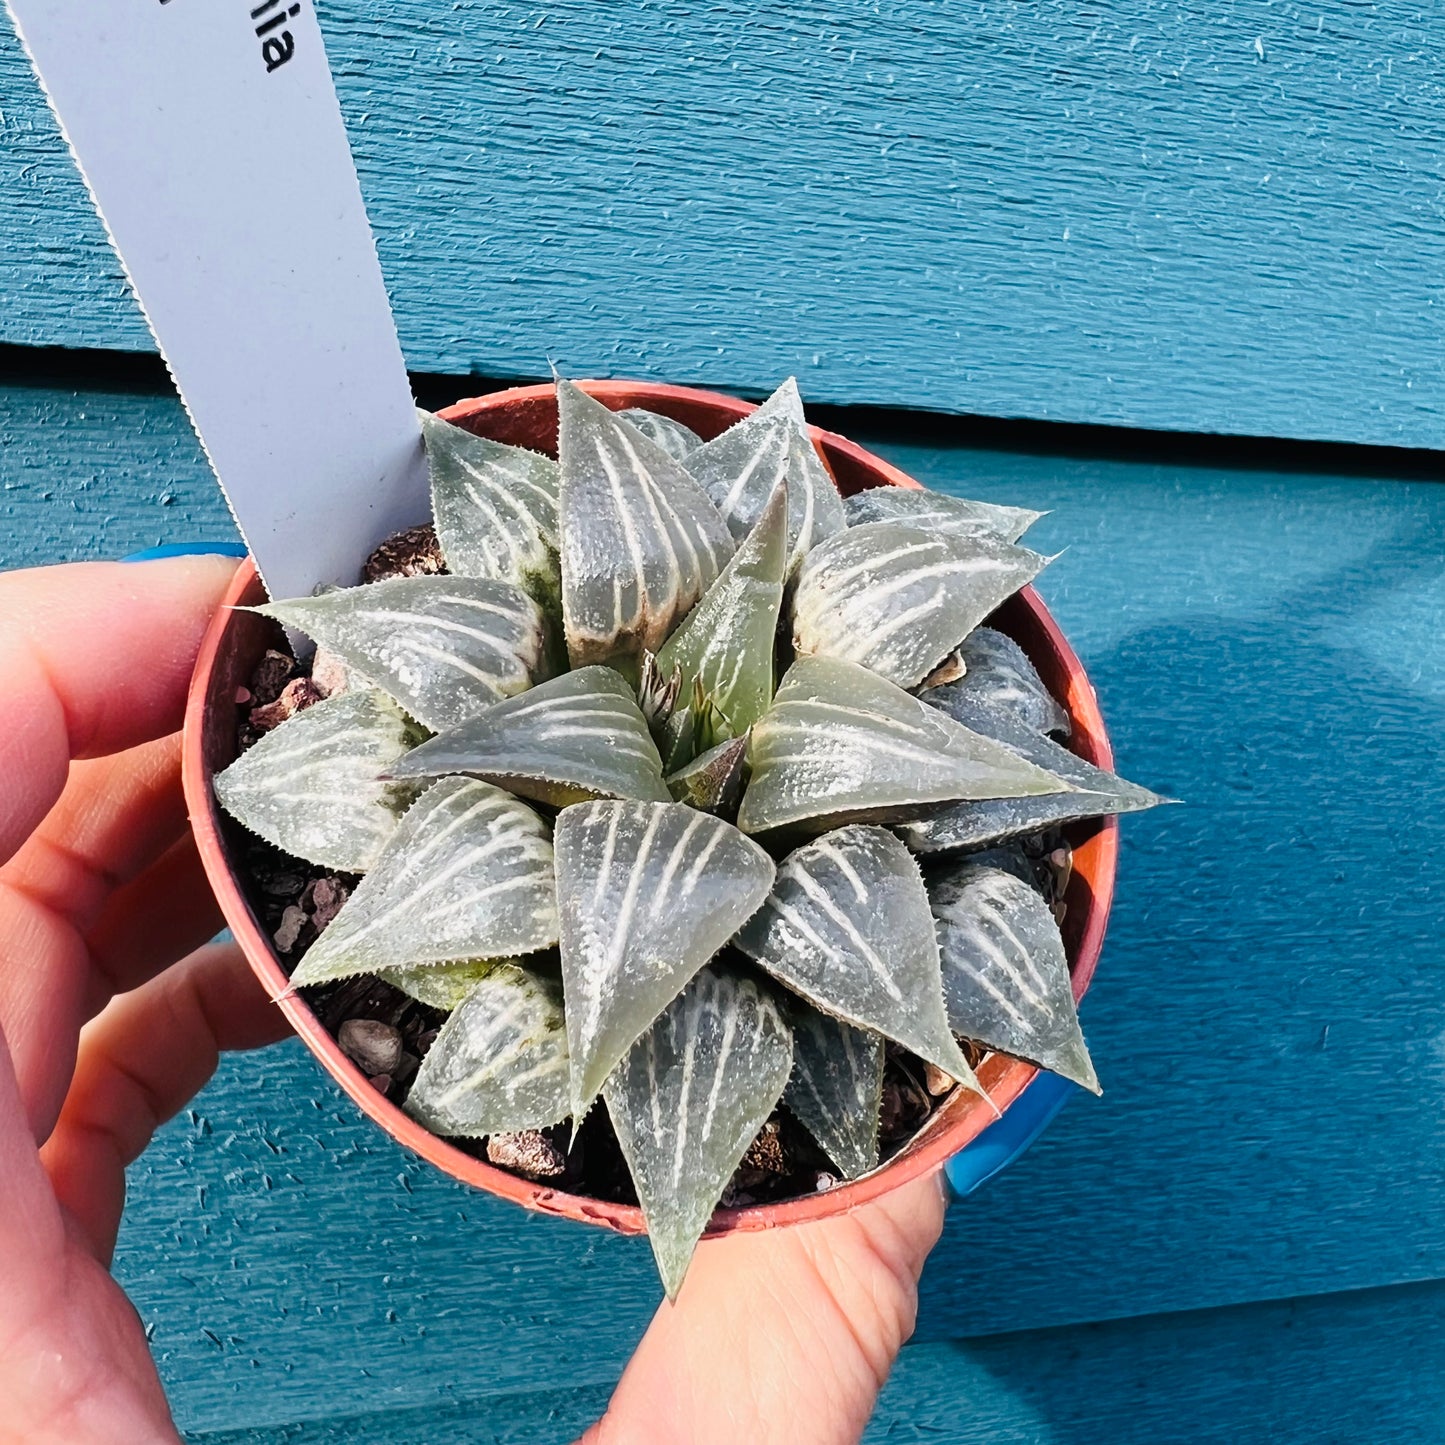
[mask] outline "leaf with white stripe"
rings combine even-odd
[[[570,382],[559,380],[560,540],[564,621],[568,652],[574,667],[610,661],[636,679],[644,651],[656,651],[720,573],[734,551],[729,531],[705,492],[673,456]]]
[[[992,628],[978,627],[964,640],[959,651],[966,672],[956,681],[919,693],[921,699],[948,712],[955,698],[1012,711],[1035,732],[1069,735],[1073,724],[1066,709],[1047,689],[1026,653],[1014,639]]]
[[[734,945],[793,991],[833,1017],[890,1038],[971,1088],[979,1088],[949,1029],[944,1007],[940,961],[928,896],[916,862],[894,835],[879,827],[849,826],[824,835],[789,854],[778,867],[776,880],[764,906],[741,931]]]
[[[1035,729],[1014,710],[976,702],[950,688],[936,690],[945,696],[934,703],[956,722],[1007,747],[1017,757],[1046,770],[1067,783],[1071,791],[1052,795],[960,802],[901,823],[897,829],[909,847],[920,853],[979,847],[1080,819],[1141,811],[1172,800],[1094,766]],[[924,694],[925,701],[934,702],[934,694]]]
[[[611,667],[591,666],[567,673],[496,705],[459,727],[429,740],[400,760],[393,775],[412,778],[462,774],[484,778],[513,792],[558,807],[600,796],[667,802],[672,796],[664,781],[659,755],[644,717],[628,684]]]
[[[849,525],[855,526],[878,522],[896,522],[935,534],[948,534],[965,537],[990,536],[1012,543],[1045,514],[1027,509],[964,499],[928,490],[881,485],[858,493],[846,499],[845,504]]]
[[[542,1128],[562,1121],[569,1113],[567,1044],[560,989],[551,981],[504,962],[477,983],[446,1021],[423,1061],[406,1102],[406,1112],[434,1134],[446,1137],[479,1137],[493,1133]]]
[[[366,690],[345,693],[300,711],[269,732],[213,779],[217,798],[224,809],[255,834],[292,855],[342,872],[364,872],[375,864],[415,789],[380,780],[418,739],[413,725],[386,695]]]
[[[718,744],[668,776],[666,782],[673,798],[697,809],[730,819],[735,817],[744,791],[748,738],[744,736]]]
[[[803,1006],[791,1011],[794,1047],[793,1069],[783,1101],[796,1118],[806,1127],[845,1178],[854,1178],[875,1168],[879,1160],[879,1137],[885,1054],[883,1037],[875,1032],[855,1028],[815,1009]]]
[[[544,620],[536,602],[513,585],[493,580],[445,576],[402,577],[258,607],[257,611],[303,633],[341,658],[348,668],[394,697],[413,717],[435,732],[454,727],[497,701],[529,688],[543,660]]]
[[[715,439],[700,446],[685,458],[688,468],[715,501],[735,539],[742,540],[757,523],[779,482],[786,483],[788,499],[787,572],[790,577],[810,548],[846,528],[843,502],[808,434],[796,381],[790,377],[766,402]]]
[[[996,741],[967,729],[861,666],[833,659],[813,657],[798,659],[785,676],[772,706],[752,731],[749,758],[752,773],[739,814],[739,827],[751,834],[795,825],[819,832],[841,821],[888,822],[919,816],[928,805],[968,798],[1009,797],[1066,791],[1070,786]]]
[[[786,492],[777,488],[758,522],[720,576],[658,654],[656,667],[664,677],[680,669],[682,696],[689,696],[697,682],[727,719],[734,736],[741,736],[766,710],[773,696],[775,640],[783,594],[786,558]]]
[[[775,871],[770,856],[730,824],[681,804],[596,802],[569,807],[558,816],[555,832],[557,892],[561,921],[561,960],[566,1000],[575,1114],[580,1118],[612,1069],[686,983],[727,943],[767,896]]]
[[[650,1240],[667,1295],[675,1299],[696,1246],[729,1180],[785,1090],[792,1062],[791,1032],[775,1000],[756,979],[742,977],[728,968],[708,967],[674,1000],[606,1081],[605,1100],[646,1220]]]
[[[929,890],[942,955],[944,987],[950,1024],[955,1033],[984,1047],[1047,1068],[1097,1094],[1101,1090],[1080,1029],[1064,947],[1054,915],[1040,895],[1012,874],[998,869],[963,865],[930,880]]]
[[[390,967],[506,957],[548,948],[559,939],[552,848],[545,823],[529,806],[487,782],[451,777],[430,787],[408,811],[377,862],[306,955],[291,980],[302,987]]]
[[[615,413],[679,461],[703,443],[701,437],[689,427],[665,415],[641,408],[626,408]]]
[[[451,574],[492,579],[517,585],[547,607],[555,603],[561,593],[557,547],[558,467],[551,457],[484,438],[424,411],[419,412],[429,469],[433,517],[441,550]]]
[[[798,654],[827,656],[858,663],[906,689],[919,685],[988,614],[1041,571],[1049,559],[996,538],[930,534],[897,523],[883,522],[858,526],[815,547],[800,569],[792,602],[793,640]]]
[[[501,964],[515,962],[509,959],[474,959],[447,963],[376,969],[377,977],[422,1003],[446,1012],[456,1009],[481,981],[497,969]]]

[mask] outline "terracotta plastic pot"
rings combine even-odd
[[[431,1135],[375,1090],[297,994],[287,995],[288,977],[248,904],[234,869],[210,779],[236,756],[235,694],[276,634],[274,623],[230,608],[265,600],[255,569],[247,559],[204,639],[189,695],[185,729],[184,784],[191,820],[206,869],[230,927],[268,993],[276,999],[310,1049],[364,1112],[399,1142],[456,1179],[531,1208],[632,1233],[645,1232],[641,1209],[573,1194],[505,1172]],[[872,1173],[824,1192],[782,1202],[716,1210],[708,1235],[812,1221],[851,1210],[944,1163],[995,1121],[988,1103],[959,1089],[900,1152]],[[1093,690],[1077,658],[1033,589],[1025,587],[990,620],[1024,646],[1052,693],[1065,703],[1074,721],[1073,748],[1096,765],[1111,767],[1112,756]],[[1075,853],[1063,928],[1076,998],[1083,995],[1092,977],[1104,937],[1116,868],[1118,823],[1111,819],[1077,825],[1068,835]],[[553,387],[541,384],[461,401],[440,415],[491,439],[555,454],[557,419]],[[613,409],[638,406],[669,415],[710,439],[754,408],[726,395],[680,387],[619,381],[581,383],[587,391]],[[917,482],[848,439],[815,427],[811,432],[844,495],[879,484],[917,488]],[[983,1063],[978,1077],[1000,1111],[1012,1104],[1038,1072],[1026,1064],[994,1054]]]

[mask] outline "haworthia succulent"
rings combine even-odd
[[[749,757],[752,773],[739,814],[739,826],[749,834],[797,825],[818,832],[838,821],[889,821],[914,812],[922,804],[968,798],[1021,796],[1066,791],[1069,785],[999,743],[967,729],[862,667],[844,661],[814,657],[797,660],[785,675],[772,707],[753,729]]]
[[[734,945],[799,995],[842,1021],[883,1034],[972,1088],[979,1087],[950,1030],[944,1008],[939,954],[927,892],[915,861],[894,835],[879,827],[849,826],[824,835],[791,853],[778,868],[776,881],[763,907],[740,932]]]
[[[447,778],[429,788],[409,810],[378,861],[307,954],[291,979],[294,985],[304,986],[390,967],[518,955],[550,947],[559,938],[551,843],[546,825],[528,806],[491,784],[467,778]]]
[[[790,576],[813,546],[847,527],[843,503],[809,436],[795,379],[790,378],[761,406],[719,436],[687,455],[687,466],[717,504],[735,538],[741,539],[753,529],[777,485],[785,481],[788,495],[787,570]]]
[[[854,1027],[817,1010],[802,1005],[791,1012],[794,1047],[793,1069],[783,1101],[797,1119],[806,1127],[845,1178],[854,1178],[876,1167],[879,1159],[879,1134],[885,1054],[881,1035]]]
[[[1011,710],[1035,732],[1069,735],[1072,721],[1066,709],[1048,691],[1030,659],[1016,640],[993,628],[978,627],[962,642],[959,655],[966,672],[956,681],[920,694],[923,700],[950,712],[950,703],[957,698]]]
[[[677,997],[635,1045],[606,1083],[605,1100],[645,1214],[650,1240],[668,1297],[675,1299],[696,1246],[730,1177],[782,1094],[793,1062],[790,1030],[773,998],[758,982],[727,969],[708,967]]]
[[[1035,730],[1017,711],[977,703],[950,688],[938,689],[937,707],[963,726],[1000,743],[1017,756],[1067,782],[1071,791],[1052,795],[960,802],[900,823],[897,829],[908,846],[921,853],[980,847],[990,843],[1034,833],[1044,828],[1091,817],[1140,811],[1171,800],[1096,767]],[[935,702],[935,694],[924,694],[928,701]]]
[[[403,577],[262,606],[254,609],[304,633],[339,656],[347,667],[393,696],[413,717],[435,732],[455,726],[496,701],[529,688],[544,656],[544,621],[536,602],[516,587],[496,580],[441,576]]]
[[[377,977],[428,1006],[449,1012],[457,1008],[483,978],[487,977],[500,966],[514,960],[474,959],[448,963],[378,968],[375,972]]]
[[[575,1114],[580,1118],[613,1068],[668,1003],[761,904],[773,882],[774,864],[763,850],[728,823],[681,804],[597,802],[566,808],[558,817],[555,834],[557,892],[561,921],[561,959],[566,998]]]
[[[558,807],[597,796],[666,801],[672,796],[662,777],[661,761],[646,722],[628,684],[611,667],[591,666],[567,673],[497,705],[458,728],[431,739],[398,762],[395,776],[412,778],[464,774],[485,778],[514,792]]]
[[[568,1115],[568,1060],[562,1000],[556,984],[512,964],[501,964],[476,983],[445,1023],[422,1063],[407,1100],[406,1111],[432,1132],[444,1136],[477,1137],[493,1133],[540,1128],[559,1122]]]
[[[644,650],[655,652],[719,574],[733,552],[732,538],[708,496],[674,457],[571,383],[557,382],[559,416],[561,560],[566,641],[573,666],[611,661],[637,675]]]
[[[544,455],[481,437],[422,410],[420,416],[429,469],[433,517],[441,550],[450,573],[511,583],[527,591],[546,606],[555,603],[560,594],[557,522],[558,464]]]
[[[667,777],[666,782],[674,799],[706,812],[730,819],[735,817],[744,790],[748,739],[745,735],[716,745]]]
[[[257,835],[294,856],[343,872],[364,872],[375,864],[415,789],[380,780],[418,739],[414,727],[389,698],[373,690],[344,693],[301,711],[265,735],[213,779],[217,799],[230,814]]]
[[[968,500],[928,490],[889,486],[879,486],[857,493],[844,501],[849,525],[854,526],[884,521],[902,523],[931,533],[969,537],[994,536],[1006,542],[1015,542],[1043,513],[1015,507]]]
[[[1034,578],[1048,559],[993,537],[960,537],[945,533],[927,533],[898,523],[882,522],[858,526],[817,546],[799,570],[792,606],[793,640],[798,654],[826,656],[859,663],[902,687],[915,687],[1004,599]]]
[[[641,408],[626,408],[615,413],[679,461],[703,443],[701,437],[690,428],[668,416]]]
[[[680,669],[682,696],[689,696],[697,682],[726,717],[735,737],[742,734],[766,711],[773,694],[773,654],[784,585],[786,557],[786,494],[781,485],[773,494],[753,530],[744,539],[723,572],[658,654],[657,667],[664,677]]]
[[[1101,1089],[1080,1030],[1064,946],[1054,916],[1041,896],[1013,875],[995,868],[962,866],[931,881],[930,898],[937,924],[949,1021],[954,1032],[985,1047],[1047,1068],[1098,1094]]]

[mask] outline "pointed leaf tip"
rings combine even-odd
[[[612,661],[636,675],[643,651],[658,651],[667,637],[719,574],[734,550],[729,531],[705,492],[673,456],[570,382],[559,380],[560,534],[563,606],[568,652],[574,666]]]
[[[739,826],[750,834],[797,826],[816,832],[844,821],[894,821],[920,815],[928,805],[965,798],[1006,797],[1067,791],[1068,785],[1000,743],[968,729],[857,664],[811,656],[797,660],[785,676],[773,705],[753,729],[749,757],[752,774],[739,812]]]
[[[518,588],[492,579],[413,575],[266,605],[253,609],[302,632],[340,657],[346,666],[395,698],[410,715],[436,732],[453,727],[502,698],[527,689],[542,661],[545,641],[544,620],[535,602]]]
[[[1065,950],[1056,920],[1042,897],[1013,874],[994,868],[962,864],[935,876],[930,883],[930,904],[937,923],[948,1017],[954,1032],[985,1047],[1047,1068],[1095,1093],[1102,1092],[1079,1025]]]
[[[365,872],[375,864],[413,793],[410,787],[381,780],[416,740],[412,725],[390,699],[377,691],[350,691],[302,710],[269,732],[214,778],[215,795],[223,808],[256,835],[296,857],[344,872]]]
[[[734,735],[741,735],[765,712],[772,698],[774,644],[783,594],[786,563],[787,493],[781,483],[774,491],[757,523],[716,581],[663,648],[657,659],[658,669],[665,677],[680,669],[682,697],[690,696],[696,682],[727,718]]]
[[[430,787],[407,812],[378,861],[302,961],[291,981],[302,987],[384,968],[523,954],[550,947],[559,938],[552,851],[545,823],[528,806],[487,782],[450,777]]]
[[[569,807],[558,816],[555,832],[556,872],[561,924],[561,955],[571,1053],[574,1113],[580,1118],[610,1072],[663,1009],[760,906],[772,883],[775,865],[765,852],[730,824],[679,803],[597,802]]]
[[[568,1115],[568,1063],[562,1001],[556,985],[513,964],[501,963],[476,982],[442,1027],[420,1068],[406,1103],[406,1112],[433,1133],[445,1137],[478,1137],[494,1133],[548,1127]]]
[[[645,719],[626,681],[610,667],[592,666],[569,672],[498,704],[460,726],[421,745],[398,763],[395,776],[422,777],[463,774],[484,778],[508,790],[559,807],[599,796],[668,802],[672,794],[663,779],[660,759]]]
[[[1026,509],[969,500],[934,491],[893,486],[879,486],[858,493],[846,499],[845,505],[849,526],[857,526],[877,522],[895,522],[934,534],[949,534],[961,537],[993,536],[1011,544],[1045,514]]]
[[[990,536],[968,537],[922,531],[896,523],[880,522],[854,527],[813,549],[799,571],[792,607],[794,645],[799,655],[820,655],[858,663],[904,688],[916,687],[996,606],[1039,574],[1048,559]]]
[[[897,838],[881,827],[849,826],[825,835],[790,854],[778,868],[776,882],[763,907],[741,931],[734,945],[799,995],[837,1019],[884,1034],[973,1089],[979,1088],[949,1029],[944,1009],[940,960],[928,895],[915,861]]]
[[[632,1048],[605,1085],[605,1100],[636,1187],[668,1299],[675,1299],[696,1246],[727,1183],[782,1094],[792,1066],[791,1032],[770,993],[757,982],[725,967],[705,967]]]

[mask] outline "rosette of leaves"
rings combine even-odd
[[[878,1168],[885,1050],[977,1091],[962,1043],[1019,1056],[1096,1089],[1055,917],[1027,870],[991,867],[977,850],[1038,835],[1066,820],[1146,806],[1155,796],[1086,764],[1053,738],[1069,721],[1016,644],[979,624],[1046,564],[1017,540],[1036,513],[927,494],[865,494],[845,506],[805,425],[793,382],[738,424],[706,441],[666,416],[612,412],[576,385],[558,381],[559,457],[554,460],[424,417],[443,575],[397,578],[258,608],[345,664],[346,689],[274,728],[215,779],[219,802],[249,829],[295,856],[362,875],[353,893],[292,974],[295,987],[375,974],[448,1014],[405,1100],[412,1117],[449,1138],[548,1128],[604,1108],[633,1179],[669,1296],[748,1147],[780,1106],[809,1131],[843,1178]]]

